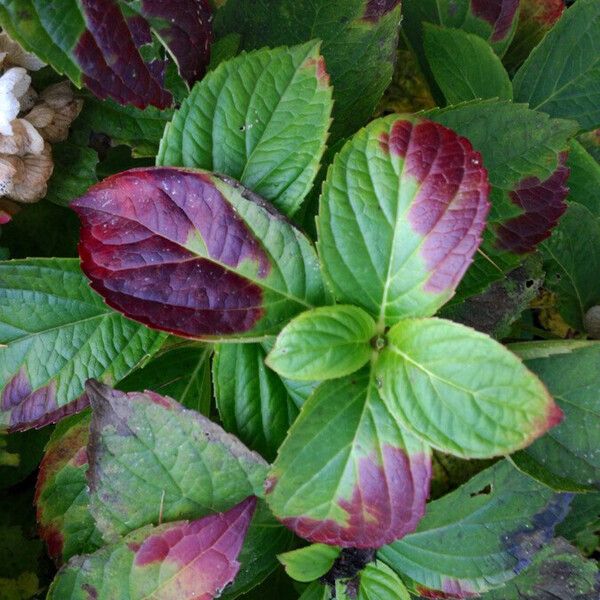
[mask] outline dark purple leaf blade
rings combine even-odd
[[[210,339],[233,335],[255,338],[277,332],[288,319],[323,299],[324,292],[314,251],[305,237],[263,201],[235,182],[204,172],[173,168],[149,168],[134,170],[116,175],[91,188],[88,193],[71,204],[81,217],[83,225],[79,247],[83,270],[110,306],[151,327],[189,338]]]

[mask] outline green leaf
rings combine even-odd
[[[320,43],[313,41],[306,44],[289,48],[266,49],[236,57],[223,63],[196,85],[165,131],[156,164],[201,168],[229,175],[274,204],[279,210],[289,216],[296,212],[311,187],[324,151],[332,106],[331,89],[323,58],[320,54]]]
[[[409,593],[398,575],[384,563],[380,561],[376,561],[368,564],[360,574],[360,585],[358,595],[358,600],[410,600]]]
[[[212,351],[212,346],[191,342],[184,342],[180,339],[173,338],[171,343],[167,342],[160,351],[147,363],[142,367],[136,370],[118,384],[118,389],[128,392],[144,389],[150,389],[160,394],[173,398],[186,407],[209,417],[212,399],[212,394],[210,376],[210,358]]]
[[[556,494],[516,470],[506,461],[502,461],[477,475],[466,484],[444,497],[429,504],[426,515],[416,532],[381,549],[377,556],[397,572],[413,580],[414,592],[428,598],[444,597],[439,592],[445,592],[450,598],[468,598],[500,585],[513,578],[529,565],[534,557],[553,536],[554,528],[566,515],[571,497],[567,494]]]
[[[148,524],[198,517],[221,511],[250,495],[260,495],[268,464],[257,454],[249,451],[238,440],[198,413],[186,409],[172,399],[150,392],[119,392],[96,382],[88,382],[87,391],[93,410],[89,451],[92,458],[88,477],[91,496],[91,510],[106,539],[111,540]]]
[[[533,51],[514,77],[514,94],[517,101],[530,103],[531,108],[545,112],[552,116],[575,119],[583,130],[590,130],[600,126],[600,6],[596,0],[579,0],[576,4],[564,12],[560,20]]]
[[[600,399],[598,392],[600,385],[600,343],[592,343],[587,347],[576,349],[570,352],[526,361],[526,366],[539,376],[565,414],[565,420],[557,427],[551,430],[523,452],[544,469],[559,477],[563,477],[583,486],[600,489],[600,429],[597,425],[600,421]]]
[[[313,544],[308,546],[282,554],[278,555],[279,562],[283,565],[288,576],[297,581],[304,582],[311,582],[323,576],[330,570],[340,553],[340,549],[336,547],[323,544]]]
[[[424,48],[430,66],[437,83],[449,104],[455,104],[469,100],[491,98],[512,100],[512,86],[508,75],[501,61],[487,42],[479,36],[456,29],[445,28],[424,23]]]
[[[600,220],[600,195],[597,193],[600,188],[600,164],[594,158],[579,142],[572,140],[567,164],[570,169],[570,174],[568,182],[569,188],[569,195],[568,200],[572,202],[576,202],[588,208],[593,215]]]
[[[299,535],[311,541],[347,547],[376,548],[413,530],[423,514],[428,493],[431,464],[429,448],[404,430],[393,412],[388,410],[379,397],[369,370],[365,369],[346,378],[324,382],[303,406],[298,419],[294,422],[271,470],[266,484],[267,502],[277,518]]]
[[[400,19],[400,0],[391,0],[384,3],[365,0],[282,0],[275,2],[248,2],[244,0],[228,0],[215,16],[214,28],[218,38],[233,32],[241,34],[241,48],[245,50],[307,42],[316,38],[323,40],[322,51],[334,91],[334,120],[331,133],[333,141],[350,135],[370,119],[380,99],[391,80]]]
[[[407,319],[400,322],[387,333],[387,344],[375,365],[375,374],[380,392],[386,404],[404,426],[438,450],[466,458],[485,458],[509,453],[526,446],[560,421],[562,414],[540,381],[522,365],[521,360],[493,339],[470,328],[442,319]]]
[[[112,383],[121,379],[146,357],[157,351],[164,339],[163,335],[126,319],[106,306],[100,297],[91,291],[75,259],[30,259],[21,261],[0,261],[0,346],[0,394],[1,398],[0,425],[15,430],[48,424],[85,406],[84,382],[92,376]]]
[[[310,584],[301,595],[299,600],[331,600],[332,598],[331,592],[329,587],[316,581]]]
[[[132,106],[123,106],[111,100],[101,100],[90,95],[86,97],[83,109],[76,122],[77,126],[90,134],[103,134],[109,137],[112,145],[126,145],[131,147],[137,157],[154,157],[158,151],[160,142],[167,124],[174,114],[172,109],[161,110],[154,107],[148,107],[143,110]]]
[[[72,131],[68,140],[53,145],[53,152],[54,170],[48,184],[48,190],[46,194],[46,199],[58,205],[67,206],[71,200],[84,193],[92,185],[97,182],[96,168],[99,161],[97,153],[89,147],[89,134],[84,131]],[[81,121],[76,121],[78,126]]]
[[[284,381],[264,364],[266,353],[260,344],[224,344],[216,346],[213,367],[214,392],[219,412],[224,428],[237,436],[250,448],[256,451],[269,460],[273,460],[290,427],[298,413],[298,407],[286,388]]]
[[[367,363],[373,351],[370,341],[376,336],[376,325],[372,317],[359,308],[347,305],[338,305],[329,307],[321,307],[303,313],[291,321],[278,336],[275,345],[265,360],[267,365],[284,377],[305,381],[332,379],[351,374]]]
[[[547,273],[545,286],[557,295],[557,307],[560,314],[567,324],[577,331],[584,331],[584,315],[590,307],[600,304],[600,287],[598,283],[598,273],[600,273],[600,220],[581,204],[574,202],[570,206],[550,238],[541,245],[541,251],[544,258],[544,267]]]
[[[596,561],[590,560],[585,560],[577,550],[559,537],[550,543],[535,557],[533,564],[516,578],[500,589],[492,591],[482,596],[482,600],[591,600],[600,596],[600,577]]]
[[[424,28],[426,23],[462,30],[468,33],[475,34],[490,44],[497,55],[502,56],[511,42],[517,23],[518,0],[403,0],[403,14],[404,18],[402,29],[404,35],[417,56],[423,72],[430,81],[434,97],[440,102],[442,98],[430,71],[424,48]]]
[[[89,435],[90,413],[85,413],[60,422],[47,446],[45,455],[41,463],[36,488],[35,502],[37,509],[38,530],[42,539],[46,542],[49,555],[59,563],[75,555],[94,551],[103,545],[101,535],[96,526],[89,509],[89,496],[86,477],[88,466],[87,446]]]
[[[48,600],[87,600],[91,597],[108,599],[137,600],[143,598],[176,598],[180,600],[191,600],[200,598],[210,600],[220,595],[221,590],[235,578],[240,566],[237,559],[255,508],[255,498],[248,498],[228,511],[190,522],[182,521],[139,529],[113,545],[106,546],[93,554],[75,557],[59,572],[48,593]]]
[[[89,383],[93,413],[89,451],[93,457],[88,477],[91,496],[91,510],[106,540],[111,541],[142,526],[180,519],[195,519],[224,510],[248,495],[261,495],[267,468],[265,461],[215,424],[199,414],[184,408],[171,399],[152,392],[126,394],[95,383]],[[291,533],[278,525],[263,503],[259,502],[239,559],[242,565],[239,575],[226,597],[231,599],[257,584],[277,566],[276,554],[289,549]]]
[[[480,155],[472,150],[470,143],[444,127],[411,116],[391,115],[372,122],[353,137],[335,158],[323,187],[317,224],[319,238],[318,247],[324,271],[339,302],[359,305],[376,318],[379,329],[407,316],[429,316],[452,297],[479,244],[489,205],[487,201],[489,186]]]

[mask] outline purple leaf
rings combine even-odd
[[[516,12],[519,6],[519,0],[471,0],[471,9],[474,15],[486,21],[493,27],[491,42],[497,42],[504,39],[508,35],[511,30]]]
[[[323,290],[315,255],[308,241],[271,207],[238,184],[205,172],[173,168],[149,168],[120,173],[91,188],[88,193],[71,204],[81,217],[83,224],[79,249],[84,272],[91,279],[93,288],[102,295],[110,306],[147,325],[185,337],[207,339],[233,335],[255,337],[277,332],[288,319],[316,302],[322,302]]]

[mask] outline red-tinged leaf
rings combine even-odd
[[[232,180],[205,172],[173,168],[150,168],[130,171],[109,178],[90,189],[86,195],[71,204],[82,220],[80,251],[83,270],[109,305],[144,324],[185,337],[207,339],[230,337],[258,338],[278,332],[286,321],[308,307],[324,302],[325,295],[315,253],[309,241],[283,217],[265,202]]]
[[[183,521],[137,530],[117,544],[105,547],[93,554],[74,558],[60,571],[51,587],[48,598],[52,600],[87,600],[98,598],[154,598],[162,600],[210,600],[219,596],[224,587],[234,580],[240,567],[237,559],[256,506],[256,497],[250,497],[228,511],[190,522]]]
[[[180,74],[190,85],[201,78],[205,71],[210,58],[210,46],[212,39],[211,21],[212,17],[210,6],[207,0],[170,0],[166,2],[162,0],[142,0],[140,8],[141,14],[148,19],[159,36],[175,59],[179,67]]]
[[[280,450],[266,483],[267,502],[277,518],[299,535],[311,541],[352,548],[377,548],[413,531],[424,513],[431,471],[431,460],[429,447],[404,430],[394,415],[379,398],[374,379],[367,368],[351,376],[326,382],[306,401]]]
[[[82,69],[84,83],[100,98],[111,97],[123,104],[130,103],[140,108],[152,105],[164,109],[172,104],[172,97],[154,77],[140,55],[130,30],[118,4],[113,0],[81,0],[81,6],[87,27],[81,36],[74,53]]]
[[[6,424],[11,432],[21,431],[32,428],[38,428],[58,421],[65,417],[79,412],[88,406],[89,402],[85,393],[75,399],[70,403],[59,407],[56,394],[56,381],[52,380],[46,385],[33,389],[25,369],[21,368],[7,383],[0,396],[0,410],[10,416],[10,422]]]
[[[88,463],[86,447],[89,435],[89,413],[69,421],[63,421],[56,429],[46,448],[46,452],[40,465],[34,498],[39,535],[46,543],[49,555],[57,562],[61,562],[77,554],[94,551],[102,545],[100,532],[96,529],[95,524],[89,509],[89,497],[86,478]]]
[[[26,48],[60,72],[67,74],[77,86],[84,85],[100,98],[111,98],[122,104],[131,104],[139,108],[151,106],[166,108],[172,104],[173,96],[163,83],[167,61],[162,59],[156,39],[165,46],[178,65],[182,76],[190,85],[201,78],[208,64],[212,39],[211,10],[207,0],[140,0],[131,3],[124,0],[64,0],[60,3],[21,0],[0,4],[0,20],[3,27]]]
[[[500,248],[517,254],[533,252],[539,243],[550,236],[552,231],[567,208],[566,199],[570,189],[566,186],[570,171],[566,165],[567,153],[562,152],[560,156],[558,167],[549,178],[543,181],[536,177],[530,177],[523,179],[509,195],[512,203],[524,211],[521,215],[509,219],[496,227],[497,243]]]
[[[317,226],[319,237],[318,246],[326,272],[338,301],[361,306],[382,324],[392,325],[405,316],[431,316],[453,296],[457,286],[469,266],[480,243],[490,205],[488,176],[480,155],[467,139],[436,123],[407,115],[392,115],[372,122],[352,138],[335,158],[323,187]]]
[[[471,10],[475,16],[482,19],[490,24],[493,29],[491,38],[492,42],[497,42],[503,39],[510,33],[517,10],[519,6],[519,0],[471,0]]]

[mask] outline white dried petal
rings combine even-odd
[[[12,131],[12,135],[0,135],[0,154],[22,156],[29,154],[40,154],[44,148],[44,141],[42,137],[33,125],[24,119],[16,119],[10,123]]]
[[[11,123],[18,115],[21,109],[19,99],[26,93],[32,80],[24,69],[17,66],[6,71],[0,78],[0,134],[5,135],[12,135],[12,130]]]

